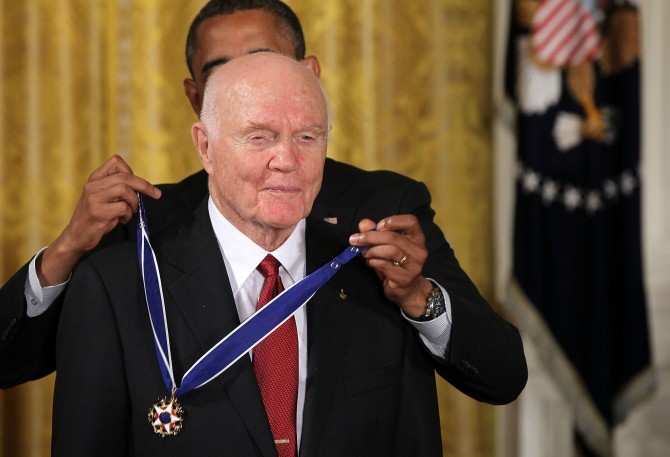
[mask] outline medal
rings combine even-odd
[[[174,388],[172,397],[165,397],[157,401],[150,409],[148,415],[148,420],[152,425],[155,433],[159,434],[161,437],[177,435],[182,428],[183,424],[183,410],[174,395]]]

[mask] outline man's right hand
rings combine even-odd
[[[90,175],[86,183],[71,220],[55,241],[44,251],[36,263],[37,274],[42,287],[59,284],[66,281],[82,255],[96,247],[104,235],[109,232],[120,223],[127,223],[138,208],[137,191],[152,198],[159,198],[161,194],[160,190],[147,181],[134,175],[128,164],[119,155],[114,155]]]

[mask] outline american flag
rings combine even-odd
[[[641,244],[640,105],[639,13],[631,2],[596,0],[516,0],[513,4],[505,90],[518,104],[516,122],[517,158],[520,166],[517,177],[513,253],[513,278],[508,299],[502,302],[505,309],[533,341],[542,361],[570,406],[575,418],[575,444],[581,456],[611,457],[615,427],[654,389],[654,375],[650,347]],[[588,137],[582,133],[581,124],[589,110],[586,100],[603,117],[608,135]],[[542,104],[524,108],[521,94],[542,95]],[[528,41],[535,42],[535,50],[528,55]],[[531,87],[533,91],[521,92],[518,87]],[[601,21],[609,25],[598,30]]]
[[[557,67],[563,67],[567,65],[574,65],[587,61],[595,60],[599,56],[600,46],[600,39],[596,21],[592,13],[581,0],[541,0],[533,20],[532,35],[532,45],[535,56],[542,63]]]

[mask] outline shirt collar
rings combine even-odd
[[[208,209],[213,228],[224,258],[225,265],[228,270],[232,289],[235,294],[269,252],[260,247],[230,223],[220,212],[210,196],[208,200]],[[301,219],[285,243],[270,253],[281,263],[291,279],[291,284],[283,284],[287,287],[303,278],[306,272],[305,219]]]

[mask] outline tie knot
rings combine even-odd
[[[265,279],[271,276],[275,276],[279,274],[279,267],[281,264],[277,259],[270,254],[268,254],[261,262],[257,267],[257,270],[262,274]]]

